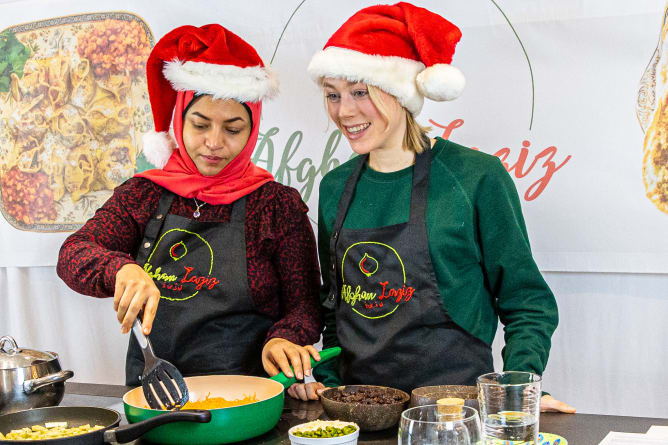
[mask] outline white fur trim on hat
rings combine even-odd
[[[143,147],[142,151],[147,161],[158,168],[163,168],[169,159],[176,145],[171,136],[166,132],[156,132],[152,130],[143,134],[142,139]]]
[[[316,82],[323,77],[343,78],[349,81],[358,81],[375,86],[396,97],[399,102],[414,115],[418,114],[422,108],[424,98],[417,88],[415,79],[418,73],[424,70],[425,66],[422,62],[395,56],[387,56],[371,55],[348,49],[330,46],[314,55],[308,67],[309,74]]]
[[[423,95],[430,99],[438,101],[446,101],[453,100],[460,96],[465,86],[466,81],[462,72],[457,68],[448,64],[434,64],[418,74],[416,81],[418,89]]]
[[[271,98],[277,95],[279,88],[278,76],[267,66],[258,66],[242,68],[234,65],[223,65],[200,62],[173,60],[164,64],[163,73],[177,91],[185,91],[192,90],[199,94],[210,94],[216,99],[234,99],[241,102],[254,102]]]

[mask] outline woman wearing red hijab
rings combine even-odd
[[[271,174],[250,162],[257,141],[263,99],[276,95],[278,82],[250,45],[218,24],[200,27],[182,26],[165,35],[153,49],[147,63],[148,86],[156,131],[144,136],[144,156],[162,169],[145,171],[126,181],[83,227],[67,239],[61,249],[57,269],[59,275],[74,291],[97,297],[112,297],[122,331],[126,334],[140,313],[145,333],[150,335],[156,355],[174,363],[184,375],[222,374],[275,374],[280,370],[291,376],[289,365],[293,365],[297,379],[310,374],[310,355],[320,359],[311,345],[318,340],[322,322],[318,301],[319,275],[315,240],[303,201],[297,191],[274,181]],[[143,358],[135,338],[131,336],[126,363],[126,385],[137,385],[143,369]],[[175,141],[168,134],[171,125]]]

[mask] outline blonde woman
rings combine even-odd
[[[290,387],[291,396],[304,399],[315,398],[320,388],[342,384],[372,384],[396,387],[410,392],[414,387],[445,384],[473,385],[479,375],[493,371],[491,346],[499,319],[505,326],[504,369],[543,373],[547,363],[551,336],[558,322],[556,301],[533,260],[517,194],[513,182],[498,159],[440,138],[430,140],[415,119],[425,99],[446,100],[457,98],[464,86],[464,76],[450,64],[461,30],[437,14],[407,3],[369,7],[356,13],[338,29],[309,65],[309,73],[322,87],[329,116],[359,156],[328,173],[321,182],[319,204],[319,252],[324,284],[321,296],[325,309],[324,347],[339,345],[344,349],[338,365],[325,364],[314,371],[320,382]],[[544,395],[542,408],[571,412],[575,409]]]

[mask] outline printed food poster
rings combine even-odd
[[[660,30],[658,44],[642,77],[638,95],[637,110],[638,120],[645,134],[643,149],[643,155],[642,176],[647,196],[660,211],[668,214],[668,40],[668,3],[664,15],[663,25]]]
[[[0,93],[5,93],[0,98],[0,212],[12,226],[22,230],[54,232],[74,230],[86,221],[110,196],[113,189],[134,174],[141,149],[141,134],[151,128],[152,122],[145,78],[145,63],[154,41],[150,28],[139,16],[130,13],[110,12],[60,17],[11,27],[0,32]]]

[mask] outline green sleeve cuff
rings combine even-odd
[[[338,366],[339,362],[338,358],[324,363],[313,369],[313,374],[315,379],[319,382],[323,383],[327,387],[333,387],[340,386],[342,383],[338,373]]]

